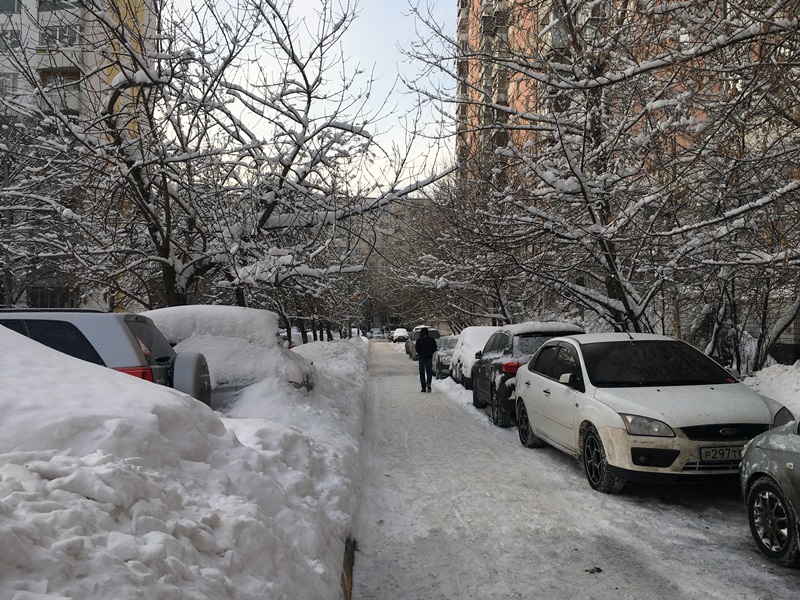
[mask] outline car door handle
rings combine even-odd
[[[529,381],[525,381],[524,385],[527,387],[530,387],[530,383]]]
[[[543,394],[549,396],[551,394],[549,389],[544,389],[543,392]]]

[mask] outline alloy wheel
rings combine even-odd
[[[789,521],[787,517],[786,510],[780,498],[769,490],[764,489],[757,496],[753,505],[753,519],[756,532],[762,544],[772,552],[781,552],[786,546],[789,540]]]

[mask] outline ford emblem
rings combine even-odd
[[[737,429],[731,427],[727,427],[720,430],[720,434],[724,436],[733,436],[737,434]]]

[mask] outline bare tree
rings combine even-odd
[[[725,315],[730,328],[754,324],[766,349],[798,312],[790,282],[797,277],[797,216],[785,207],[797,203],[796,163],[798,130],[792,107],[796,104],[798,50],[797,2],[774,1],[745,3],[694,1],[675,4],[573,0],[497,2],[463,1],[459,3],[462,28],[455,39],[420,12],[431,34],[413,53],[432,68],[439,64],[455,84],[425,92],[455,106],[463,181],[486,194],[483,207],[470,200],[453,211],[475,221],[486,246],[513,259],[532,286],[553,292],[570,304],[595,313],[609,328],[672,332],[701,314]],[[755,315],[725,309],[734,290],[767,301]],[[706,293],[710,282],[720,282],[718,294]],[[777,304],[775,286],[789,295]]]
[[[73,65],[78,81],[44,83],[24,44],[11,58],[31,91],[28,97],[4,98],[6,107],[41,123],[38,143],[44,153],[70,157],[71,181],[83,192],[71,203],[55,188],[38,205],[55,206],[62,213],[64,234],[57,237],[62,258],[80,266],[86,282],[107,287],[112,298],[148,306],[171,305],[212,298],[246,304],[254,289],[296,286],[317,295],[336,281],[332,276],[360,270],[364,263],[353,259],[353,250],[384,207],[438,178],[409,178],[408,163],[401,160],[380,178],[370,174],[370,162],[387,156],[371,132],[379,115],[367,110],[370,80],[361,81],[358,66],[350,66],[341,52],[341,41],[357,13],[350,1],[319,0],[314,15],[297,15],[292,4],[261,0],[242,0],[236,3],[201,2],[184,9],[156,0],[141,14],[140,3],[83,1],[78,45],[94,59]],[[87,100],[81,111],[65,110],[70,88],[77,84]],[[67,52],[55,41],[50,54],[63,57]]]

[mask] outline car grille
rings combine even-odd
[[[729,442],[738,441],[744,442],[769,429],[769,425],[761,424],[750,424],[734,423],[732,424],[722,424],[695,426],[681,428],[681,431],[690,439],[696,441],[725,441]]]
[[[733,473],[738,472],[740,461],[738,460],[730,460],[710,463],[688,462],[683,466],[682,471],[684,473],[724,473],[728,472]]]

